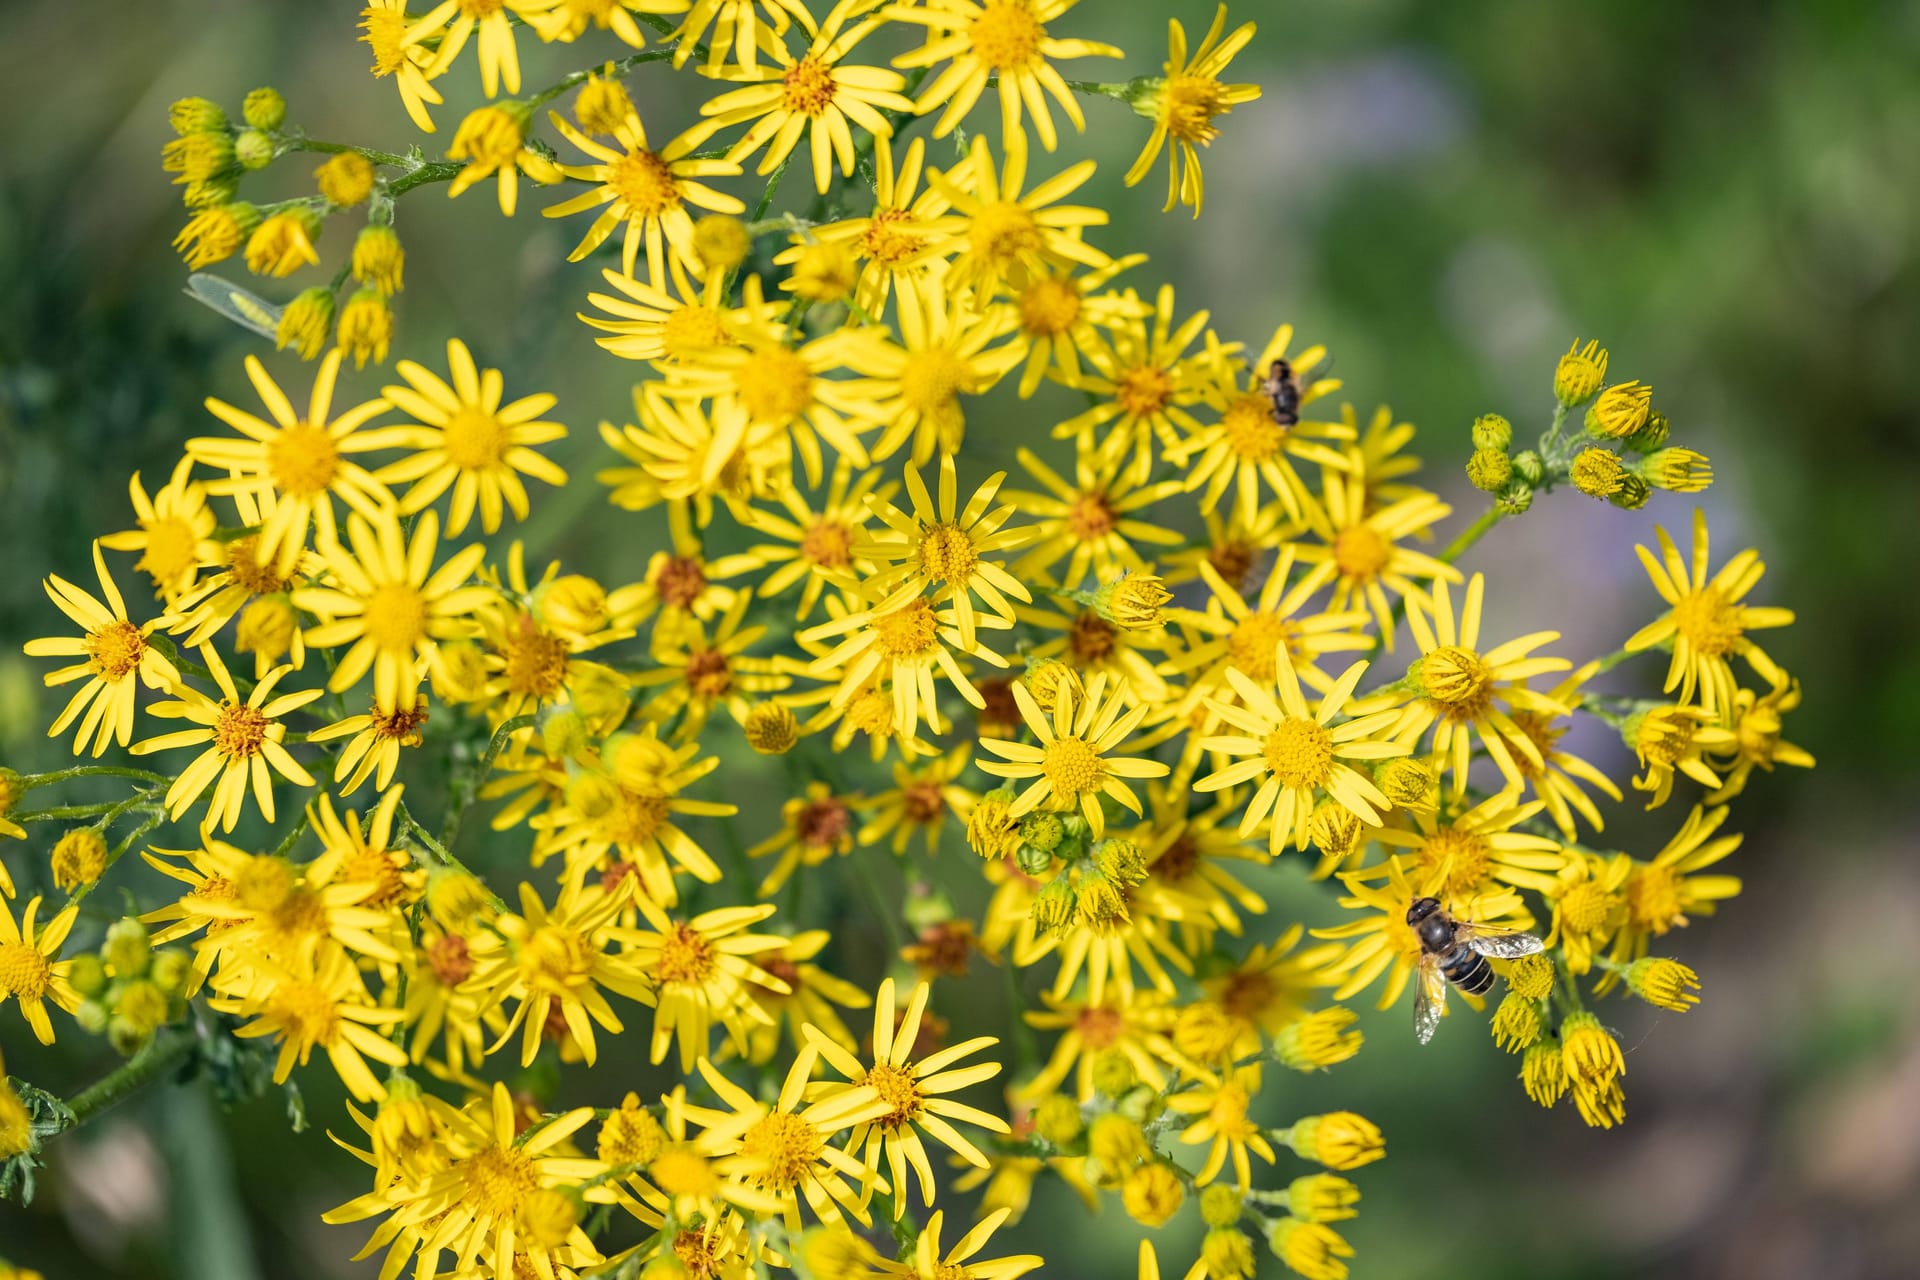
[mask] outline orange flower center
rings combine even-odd
[[[1068,645],[1078,667],[1089,667],[1098,664],[1111,655],[1116,647],[1117,629],[1091,611],[1080,613],[1074,620],[1068,634]]]
[[[1710,585],[1682,597],[1673,608],[1673,618],[1677,632],[1699,654],[1710,657],[1722,657],[1734,651],[1743,636],[1739,609],[1725,599],[1719,588]]]
[[[1258,684],[1265,685],[1273,680],[1277,672],[1277,649],[1283,642],[1290,645],[1293,629],[1292,625],[1271,612],[1255,612],[1238,622],[1228,637],[1228,661]]]
[[[233,540],[227,547],[228,576],[236,584],[255,596],[275,594],[285,589],[288,579],[280,575],[272,564],[262,565],[257,558],[257,537],[250,535]]]
[[[704,982],[716,971],[717,965],[712,944],[702,935],[683,923],[675,922],[662,939],[659,956],[655,964],[655,975],[660,983],[698,984]]]
[[[685,678],[693,693],[702,698],[717,698],[725,696],[732,687],[730,667],[726,655],[716,650],[704,650],[689,654],[685,670]]]
[[[518,626],[509,630],[502,644],[503,672],[510,692],[543,700],[553,697],[563,686],[569,670],[569,647],[565,641],[534,624],[530,618],[523,616]]]
[[[813,400],[811,371],[800,356],[787,348],[775,346],[755,350],[740,368],[737,381],[742,402],[752,421],[785,427],[801,415]]]
[[[266,738],[269,721],[259,710],[244,704],[223,704],[213,728],[213,746],[216,751],[230,760],[242,760],[250,758],[258,752]]]
[[[1135,417],[1151,417],[1158,414],[1167,404],[1173,391],[1172,377],[1162,368],[1144,366],[1127,369],[1116,381],[1115,400],[1127,415]]]
[[[85,641],[91,671],[110,682],[118,682],[138,667],[147,649],[147,642],[137,627],[126,621],[115,621],[89,633]]]
[[[910,1069],[882,1062],[871,1069],[863,1082],[874,1087],[881,1100],[891,1109],[875,1122],[888,1131],[897,1131],[907,1127],[923,1113],[924,1099],[918,1084]]]
[[[607,166],[606,183],[628,207],[629,217],[643,220],[656,218],[668,211],[679,207],[682,202],[678,186],[667,162],[651,150],[638,150],[625,153]]]
[[[782,102],[787,111],[817,118],[833,103],[837,89],[832,67],[821,59],[809,56],[798,60],[783,76]]]
[[[831,568],[843,568],[851,561],[852,531],[845,523],[831,520],[819,520],[810,525],[805,531],[799,547],[802,556],[815,565]]]
[[[1290,789],[1305,790],[1323,786],[1330,776],[1333,759],[1333,745],[1329,733],[1314,720],[1290,717],[1281,721],[1263,740],[1262,753],[1269,768],[1282,785]]]
[[[831,798],[808,803],[800,811],[794,821],[795,833],[801,843],[816,848],[831,849],[845,839],[851,829],[851,815],[846,805],[837,800]]]
[[[658,573],[655,584],[661,600],[666,605],[681,609],[691,608],[706,588],[707,582],[702,561],[697,556],[677,557],[666,559]]]
[[[781,1190],[792,1190],[811,1175],[824,1145],[824,1138],[814,1126],[797,1115],[774,1111],[748,1128],[741,1138],[741,1152],[756,1168],[753,1178],[763,1185]]]
[[[938,623],[931,603],[923,596],[894,611],[875,618],[872,622],[881,652],[890,658],[906,659],[924,656],[932,650],[938,640]]]
[[[1049,275],[1035,280],[1021,292],[1018,303],[1022,328],[1029,337],[1053,336],[1067,332],[1078,321],[1082,308],[1082,301],[1079,291],[1069,278]]]
[[[1226,443],[1236,457],[1251,462],[1267,461],[1278,456],[1288,436],[1288,430],[1274,419],[1271,403],[1264,395],[1240,394],[1230,401],[1221,421]]]
[[[1106,494],[1101,492],[1087,492],[1080,495],[1066,513],[1065,522],[1069,531],[1078,541],[1089,541],[1103,539],[1113,531],[1118,522],[1118,516]]]
[[[1343,577],[1360,582],[1370,580],[1384,569],[1392,557],[1393,547],[1389,541],[1369,525],[1363,523],[1350,526],[1340,531],[1335,537],[1332,550],[1335,564]]]
[[[911,215],[906,209],[880,209],[872,216],[862,235],[860,252],[866,257],[890,266],[901,266],[919,253],[925,244],[924,239],[907,231],[901,224],[911,224]]]
[[[364,632],[378,649],[391,653],[405,653],[427,636],[428,603],[415,588],[405,583],[386,583],[377,586],[367,599],[363,619]]]

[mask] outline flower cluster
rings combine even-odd
[[[160,489],[131,478],[134,525],[93,544],[98,592],[51,575],[46,590],[71,627],[26,645],[72,693],[49,732],[110,763],[0,778],[0,835],[65,823],[41,875],[65,905],[0,908],[0,986],[43,1042],[56,1035],[48,1004],[109,1037],[144,1081],[164,1062],[250,1053],[277,1084],[321,1058],[355,1101],[341,1140],[368,1165],[368,1189],[326,1217],[375,1224],[365,1250],[416,1276],[747,1275],[1012,1280],[1042,1259],[980,1256],[1046,1177],[1157,1230],[1192,1202],[1207,1231],[1188,1276],[1252,1277],[1259,1245],[1311,1280],[1344,1278],[1360,1169],[1385,1154],[1380,1129],[1351,1110],[1298,1116],[1288,1083],[1361,1052],[1359,995],[1390,1007],[1432,984],[1436,954],[1408,922],[1423,897],[1478,932],[1540,931],[1538,953],[1494,963],[1509,988],[1490,1023],[1532,1097],[1608,1126],[1624,1118],[1621,1048],[1588,1004],[1619,989],[1676,1012],[1697,1003],[1698,975],[1651,945],[1735,893],[1726,807],[1759,769],[1813,762],[1781,737],[1798,688],[1747,636],[1792,615],[1746,602],[1762,570],[1748,551],[1709,578],[1704,522],[1689,567],[1668,538],[1641,555],[1670,613],[1578,667],[1555,634],[1483,635],[1486,581],[1455,566],[1471,542],[1561,481],[1609,497],[1705,487],[1705,459],[1665,445],[1640,384],[1606,387],[1597,343],[1560,361],[1550,426],[1518,455],[1505,417],[1473,424],[1471,473],[1493,505],[1442,550],[1449,504],[1417,483],[1410,424],[1339,404],[1326,350],[1283,325],[1253,344],[1220,333],[1173,288],[1119,284],[1146,259],[1102,241],[1109,211],[1081,201],[1096,164],[1052,160],[1085,95],[1121,100],[1154,124],[1129,183],[1169,152],[1171,205],[1201,206],[1199,151],[1258,89],[1219,79],[1255,31],[1218,18],[1193,50],[1176,21],[1164,75],[1087,85],[1060,67],[1121,51],[1072,35],[1074,0],[843,0],[821,15],[799,0],[448,1],[420,15],[374,0],[363,35],[420,128],[468,48],[489,101],[462,120],[443,163],[308,139],[270,89],[248,96],[240,127],[203,99],[177,103],[166,158],[196,211],[180,243],[196,269],[238,252],[266,276],[311,266],[325,219],[366,204],[346,307],[314,288],[277,311],[238,289],[201,295],[320,364],[301,398],[247,358],[257,408],[218,401]],[[585,325],[638,375],[627,424],[601,423],[608,505],[591,519],[627,548],[656,508],[666,533],[597,577],[535,561],[513,529],[570,476],[548,454],[567,434],[550,393],[516,395],[457,338],[362,401],[338,394],[344,359],[385,361],[401,267],[395,202],[423,184],[492,181],[511,216],[521,180],[574,187],[546,215],[592,214],[572,258],[608,253]],[[1617,781],[1561,745],[1580,715],[1617,726],[1646,769],[1630,783],[1664,805],[1683,777],[1706,791],[1671,843],[1649,858],[1596,847]],[[80,903],[130,850],[176,885],[88,952],[68,946]],[[619,1045],[672,1073],[667,1090],[554,1111],[556,1072],[585,1077]],[[624,80],[690,64],[715,90],[679,134],[642,120]],[[1018,1022],[1003,1036],[950,1034],[975,957],[1010,967]],[[637,50],[520,95],[520,43],[569,44],[600,31]],[[259,208],[238,201],[241,177],[293,152],[324,152],[317,196]],[[1336,883],[1328,928],[1274,917],[1268,867]],[[1596,693],[1592,679],[1645,649],[1671,650],[1662,701]],[[986,399],[1029,421],[1015,477],[976,465]],[[123,799],[32,810],[30,790],[100,775],[131,784]],[[889,937],[884,972],[857,974],[843,937],[866,919]],[[1001,127],[934,150],[912,128],[954,134],[994,85]],[[766,215],[804,139],[812,211]],[[0,1092],[0,1158],[32,1161],[43,1129],[11,1119]],[[777,757],[778,802],[752,805],[738,773]],[[861,61],[887,27],[920,37],[888,67]],[[573,90],[569,114],[547,117],[571,159],[534,134],[535,110]],[[751,222],[734,185],[755,160],[766,187]],[[155,601],[131,609],[118,584],[131,568]],[[977,917],[953,905],[984,877],[991,897]]]

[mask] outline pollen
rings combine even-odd
[[[1658,936],[1663,935],[1673,927],[1686,925],[1682,902],[1680,877],[1668,866],[1649,864],[1636,867],[1623,886],[1631,926]]]
[[[340,463],[338,450],[330,434],[321,427],[302,421],[280,431],[266,446],[267,469],[276,489],[288,496],[312,498],[326,492],[336,477]]]
[[[918,1082],[910,1070],[881,1062],[867,1073],[864,1083],[874,1087],[881,1101],[888,1105],[889,1111],[878,1118],[876,1122],[887,1130],[896,1131],[909,1126],[922,1114],[925,1101]]]
[[[924,238],[910,233],[903,224],[911,225],[911,214],[905,209],[881,209],[873,215],[861,237],[860,252],[865,257],[891,267],[903,265],[920,253],[926,244]]]
[[[377,77],[385,77],[399,70],[406,60],[403,40],[408,22],[405,10],[368,7],[361,10],[362,42],[368,44],[374,56],[372,74]]]
[[[232,541],[227,547],[228,575],[234,583],[256,596],[275,594],[285,589],[289,580],[277,573],[272,565],[259,563],[257,555],[257,537],[249,535]]]
[[[1710,585],[1682,597],[1673,608],[1673,619],[1676,630],[1700,655],[1722,657],[1735,651],[1743,635],[1738,608],[1726,600],[1719,588]]]
[[[950,405],[961,391],[969,389],[969,370],[966,362],[947,347],[932,347],[911,354],[900,376],[900,397],[906,408],[925,414],[936,412]]]
[[[1118,516],[1107,496],[1100,492],[1085,492],[1080,495],[1068,510],[1065,520],[1068,530],[1076,540],[1086,542],[1104,538],[1113,532],[1118,522]]]
[[[330,1044],[338,1034],[340,1020],[334,1001],[325,988],[315,983],[294,980],[279,983],[274,988],[267,1004],[275,1019],[283,1028],[287,1040],[306,1048]]]
[[[134,568],[147,572],[157,580],[164,582],[175,580],[189,573],[198,563],[198,538],[191,524],[179,518],[162,518],[149,523],[142,521],[146,534],[144,551]]]
[[[376,737],[397,741],[404,746],[419,746],[421,739],[420,728],[429,718],[426,700],[418,699],[411,710],[397,710],[386,714],[375,707],[370,717],[372,731]]]
[[[997,72],[1007,72],[1026,68],[1041,56],[1041,46],[1046,37],[1046,29],[1034,14],[1029,0],[990,0],[971,24],[970,42],[973,53],[982,62]]]
[[[1235,456],[1248,461],[1259,462],[1275,458],[1280,452],[1288,436],[1288,429],[1274,419],[1271,402],[1265,397],[1251,394],[1240,394],[1229,403],[1223,415],[1222,424],[1225,441]]]
[[[938,781],[916,781],[901,787],[901,802],[907,821],[918,826],[928,826],[942,820],[946,809],[943,788]]]
[[[656,577],[655,586],[663,603],[671,607],[682,609],[691,608],[706,589],[707,580],[701,560],[697,556],[681,557],[677,556],[666,559]]]
[[[1077,664],[1084,667],[1096,665],[1110,656],[1116,647],[1117,628],[1088,610],[1075,618],[1068,634],[1068,646]]]
[[[1273,613],[1256,611],[1237,623],[1227,639],[1229,662],[1258,684],[1267,684],[1276,676],[1278,646],[1284,643],[1291,649],[1293,626]]]
[[[1055,796],[1072,799],[1100,788],[1104,779],[1105,769],[1097,753],[1091,745],[1079,737],[1060,737],[1047,748],[1042,767]]]
[[[385,583],[375,588],[366,601],[363,623],[365,633],[378,649],[392,653],[408,652],[426,636],[428,617],[427,602],[416,589],[404,583]]]
[[[85,641],[91,671],[111,682],[118,682],[137,668],[147,651],[147,642],[137,627],[126,621],[115,621],[88,633]]]
[[[918,549],[918,559],[921,570],[930,581],[956,583],[967,581],[974,571],[978,557],[971,538],[958,524],[937,524],[923,529]]]
[[[879,688],[870,688],[849,703],[845,716],[846,723],[873,738],[881,738],[891,734],[893,727],[893,705],[888,695]]]
[[[1184,75],[1173,78],[1164,89],[1162,112],[1169,134],[1178,140],[1203,146],[1209,145],[1219,131],[1211,124],[1212,119],[1230,110],[1230,104],[1225,101],[1225,89],[1218,80],[1209,76]]]
[[[830,798],[805,804],[794,821],[795,832],[802,843],[817,848],[833,848],[846,838],[851,828],[851,815],[845,803]]]
[[[509,631],[502,647],[505,663],[503,672],[510,692],[544,700],[556,695],[563,687],[568,671],[569,648],[566,642],[523,617],[519,626]]]
[[[1280,783],[1290,789],[1309,789],[1323,786],[1330,776],[1333,759],[1333,743],[1327,731],[1313,720],[1289,716],[1264,737],[1262,753],[1269,768]]]
[[[681,205],[682,199],[676,180],[667,162],[651,150],[639,150],[626,152],[607,167],[606,183],[628,207],[631,215],[642,219],[655,218]]]
[[[716,347],[734,345],[717,309],[704,306],[681,306],[670,313],[662,323],[660,332],[663,354],[667,360],[678,360],[692,354]]]
[[[851,528],[842,522],[821,519],[808,526],[799,545],[801,555],[814,565],[829,568],[842,568],[850,564],[853,539]]]
[[[1369,525],[1357,523],[1342,530],[1335,537],[1332,548],[1333,560],[1341,575],[1349,580],[1364,582],[1372,579],[1388,565],[1394,548],[1387,539]]]
[[[1138,417],[1151,417],[1161,412],[1170,400],[1173,389],[1172,377],[1162,368],[1147,366],[1138,366],[1125,371],[1118,377],[1114,394],[1116,402],[1128,415]]]
[[[435,978],[444,988],[456,987],[473,972],[474,964],[465,939],[457,934],[446,934],[424,948],[429,967]]]
[[[51,967],[48,961],[39,951],[23,942],[0,943],[0,992],[10,993],[20,998],[23,1004],[44,997],[51,987]]]
[[[1041,232],[1031,213],[1016,202],[997,201],[984,204],[973,219],[969,231],[970,250],[986,262],[1002,270],[1038,253],[1044,245]]]
[[[1441,646],[1426,655],[1418,662],[1418,677],[1420,685],[1430,702],[1451,719],[1458,721],[1473,721],[1485,714],[1491,702],[1492,674],[1475,652],[1455,646]]]
[[[1018,302],[1020,321],[1023,331],[1030,337],[1055,336],[1069,331],[1080,317],[1083,305],[1080,293],[1069,278],[1049,275],[1035,280],[1020,293]]]
[[[747,1129],[741,1140],[741,1153],[756,1166],[756,1180],[768,1187],[791,1190],[811,1175],[824,1145],[824,1139],[814,1125],[797,1115],[774,1111]]]
[[[1434,833],[1419,850],[1420,869],[1425,873],[1444,872],[1446,892],[1451,895],[1464,895],[1476,889],[1487,877],[1491,864],[1491,846],[1483,834],[1445,826]]]
[[[444,430],[443,448],[449,462],[464,470],[482,470],[499,465],[510,442],[509,430],[496,415],[474,405],[464,405],[449,418]]]
[[[692,985],[705,982],[716,970],[717,965],[712,944],[702,935],[684,923],[676,922],[663,937],[654,970],[657,980],[663,984],[675,983]]]
[[[1599,885],[1591,882],[1581,882],[1572,886],[1560,897],[1558,905],[1563,929],[1567,933],[1582,935],[1597,933],[1608,926],[1616,904],[1615,899]]]
[[[244,704],[223,704],[213,727],[213,746],[216,751],[231,760],[243,760],[255,756],[266,739],[269,721],[259,710]]]
[[[361,848],[353,851],[343,859],[339,875],[342,882],[373,886],[372,891],[358,905],[375,909],[397,905],[406,891],[406,885],[399,870],[383,850]]]
[[[879,647],[883,654],[894,659],[907,659],[925,656],[936,646],[938,635],[938,623],[931,603],[923,596],[895,611],[873,618],[872,625],[876,633]]]
[[[522,1148],[491,1146],[475,1154],[459,1165],[461,1209],[478,1217],[511,1220],[525,1201],[539,1186],[533,1157]]]
[[[685,681],[696,696],[709,699],[724,697],[732,689],[732,678],[727,655],[716,650],[703,650],[689,655],[685,669]]]
[[[742,401],[752,421],[779,426],[787,425],[800,416],[813,400],[813,374],[804,361],[793,351],[777,346],[756,350],[740,368],[737,383]]]
[[[783,79],[782,102],[787,111],[811,117],[819,117],[832,105],[838,88],[831,65],[819,58],[810,56],[801,59],[785,72]]]

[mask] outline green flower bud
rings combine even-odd
[[[270,131],[279,129],[284,122],[286,114],[286,101],[279,91],[270,87],[262,87],[249,92],[243,102],[243,120],[254,129]]]
[[[1475,420],[1471,428],[1472,441],[1476,450],[1491,450],[1505,452],[1511,444],[1512,434],[1511,424],[1504,416],[1497,414],[1485,414]]]
[[[146,973],[151,955],[150,937],[146,928],[139,920],[129,917],[117,921],[108,928],[101,953],[112,976],[123,979],[138,978]]]
[[[1623,447],[1633,453],[1649,453],[1660,448],[1666,443],[1670,431],[1667,415],[1659,411],[1653,411],[1649,415],[1644,426],[1621,441]]]
[[[1533,488],[1524,481],[1516,479],[1503,489],[1496,499],[1496,508],[1502,516],[1515,516],[1525,514],[1530,508],[1534,494]]]
[[[97,954],[88,953],[75,956],[69,967],[67,981],[76,993],[87,998],[95,997],[105,990],[109,979],[103,962]]]
[[[1512,462],[1504,452],[1494,448],[1480,448],[1473,453],[1466,466],[1466,473],[1470,481],[1476,488],[1489,493],[1498,492],[1507,484],[1513,473]]]
[[[1545,467],[1542,460],[1537,453],[1531,450],[1525,450],[1513,456],[1511,460],[1515,473],[1530,486],[1538,487],[1545,477]]]
[[[274,144],[267,134],[256,129],[247,129],[239,133],[234,140],[233,149],[234,155],[243,168],[256,171],[269,165],[274,157]]]

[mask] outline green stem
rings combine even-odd
[[[583,83],[597,74],[621,75],[643,64],[669,60],[673,55],[673,50],[655,49],[612,60],[599,66],[577,71],[568,75],[525,100],[528,108],[538,108],[574,87]]]
[[[76,1127],[131,1096],[188,1059],[196,1048],[197,1038],[190,1029],[176,1027],[161,1030],[127,1062],[71,1099],[66,1104],[73,1116],[68,1128]]]
[[[1491,507],[1466,528],[1437,556],[1443,562],[1452,563],[1498,522],[1502,515],[1497,507]]]
[[[44,786],[53,785],[76,777],[107,776],[130,778],[151,784],[165,784],[170,781],[167,776],[153,771],[114,765],[82,765],[49,772],[22,776],[20,780],[22,791]]]
[[[492,736],[486,749],[475,768],[461,787],[456,789],[438,843],[445,849],[450,849],[455,843],[466,811],[472,803],[499,755],[509,743],[516,733],[535,724],[534,715],[520,715],[503,722]]]

